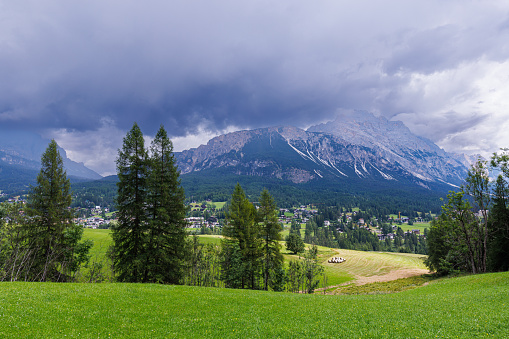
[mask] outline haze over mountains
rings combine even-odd
[[[7,190],[11,189],[16,190],[27,188],[29,184],[33,184],[40,169],[40,161],[42,153],[45,151],[50,141],[45,139],[34,133],[2,130],[0,133],[0,190]],[[62,157],[68,176],[74,179],[85,180],[92,180],[101,179],[100,175],[88,168],[82,163],[78,163],[71,160],[67,157],[65,150],[59,147],[59,151]]]
[[[316,181],[344,182],[352,180],[367,179],[379,181],[391,181],[429,188],[430,184],[444,184],[452,186],[460,185],[473,158],[468,156],[447,153],[429,140],[415,135],[401,122],[388,120],[362,111],[357,111],[353,114],[340,116],[334,121],[313,126],[305,130],[289,126],[264,128],[248,131],[239,131],[216,137],[200,147],[176,153],[176,157],[179,168],[183,174],[218,169],[230,174],[268,177],[280,179],[294,183],[310,183]]]

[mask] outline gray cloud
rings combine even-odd
[[[302,127],[334,117],[338,109],[363,109],[404,121],[417,133],[424,134],[452,150],[475,149],[475,142],[457,136],[463,131],[475,133],[474,126],[493,124],[499,116],[506,114],[507,90],[499,76],[508,69],[509,5],[496,1],[471,2],[457,1],[324,2],[316,3],[301,1],[221,1],[207,2],[93,0],[79,3],[60,0],[19,1],[0,4],[0,127],[22,127],[54,136],[71,155],[100,172],[109,173],[112,167],[83,149],[104,150],[104,161],[114,158],[120,137],[136,120],[147,135],[153,135],[162,122],[173,137],[203,140],[195,135],[213,135],[232,127],[251,128],[290,123]],[[494,126],[480,129],[496,135]],[[496,145],[495,140],[483,144]]]

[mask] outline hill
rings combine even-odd
[[[509,272],[460,277],[436,282],[423,287],[399,293],[380,295],[349,295],[327,296],[240,290],[147,284],[69,284],[47,283],[0,283],[0,337],[76,337],[93,338],[100,337],[153,338],[302,338],[306,337],[321,338],[414,338],[457,337],[461,338],[484,337],[503,338],[509,336]]]

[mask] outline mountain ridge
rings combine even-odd
[[[36,176],[40,169],[40,162],[41,156],[46,149],[50,141],[45,139],[34,133],[23,131],[0,130],[0,189],[11,191],[22,191],[27,189],[30,184],[34,184]],[[58,150],[63,160],[64,167],[69,178],[80,181],[87,180],[94,180],[102,178],[99,174],[88,168],[82,163],[75,162],[68,158],[65,150],[59,146]]]
[[[312,126],[306,130],[297,127],[285,126],[271,127],[233,132],[212,138],[204,145],[175,153],[177,163],[182,174],[219,168],[238,175],[266,176],[298,183],[305,183],[317,180],[347,179],[353,177],[400,181],[428,188],[430,183],[444,183],[454,187],[462,183],[468,169],[467,163],[469,158],[463,155],[449,154],[428,139],[415,135],[401,122],[390,121],[383,117],[377,117],[367,112],[356,112],[346,118],[339,117],[333,121]]]

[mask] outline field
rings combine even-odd
[[[283,240],[289,235],[290,231],[290,224],[284,224],[284,230],[280,232]],[[301,230],[300,228],[301,236],[303,237],[305,233],[306,228],[306,224],[304,223],[302,224],[301,225]]]
[[[223,208],[226,203],[227,202],[207,202],[207,204],[213,205],[216,209],[220,209]],[[201,205],[200,203],[191,203],[190,206],[192,211],[200,209]]]
[[[220,239],[223,237],[219,235],[198,235],[199,239],[199,242],[205,245],[210,243],[216,245],[220,245]]]
[[[420,230],[421,234],[424,234],[424,230],[426,227],[429,231],[430,227],[430,223],[422,222],[424,223],[415,223],[412,225],[405,224],[399,225],[398,226],[402,228],[402,230],[406,232],[409,231],[416,229]]]
[[[328,288],[349,282],[353,282],[357,284],[364,284],[368,283],[394,280],[429,273],[423,263],[423,256],[414,254],[379,252],[368,252],[338,249],[332,249],[325,247],[318,246],[319,252],[319,259],[324,265]],[[101,271],[106,280],[110,279],[111,275],[105,256],[106,251],[111,242],[110,230],[99,230],[85,229],[84,238],[88,238],[94,240],[94,246],[91,251],[91,262],[103,263]],[[199,239],[201,243],[206,244],[210,243],[219,245],[221,236],[215,235],[198,235]],[[287,262],[292,259],[298,259],[298,255],[293,255],[286,250],[284,242],[281,242],[282,251]],[[327,262],[329,258],[335,256],[342,257],[348,260],[340,264],[333,264]],[[80,281],[88,281],[89,272],[91,265],[83,270],[83,277]],[[323,280],[320,286],[323,287]]]
[[[313,295],[146,284],[65,284],[43,283],[0,283],[0,337],[63,337],[106,338],[277,338],[464,338],[483,337],[504,338],[509,336],[509,272],[462,277],[433,282],[423,287],[398,293],[379,295]]]
[[[91,258],[89,264],[81,269],[81,277],[79,277],[79,281],[90,281],[92,272],[96,280],[98,279],[102,281],[112,281],[112,274],[109,261],[106,257],[107,250],[112,243],[111,232],[109,229],[93,229],[85,228],[84,230],[83,239],[89,239],[93,240],[94,244],[90,251]]]

